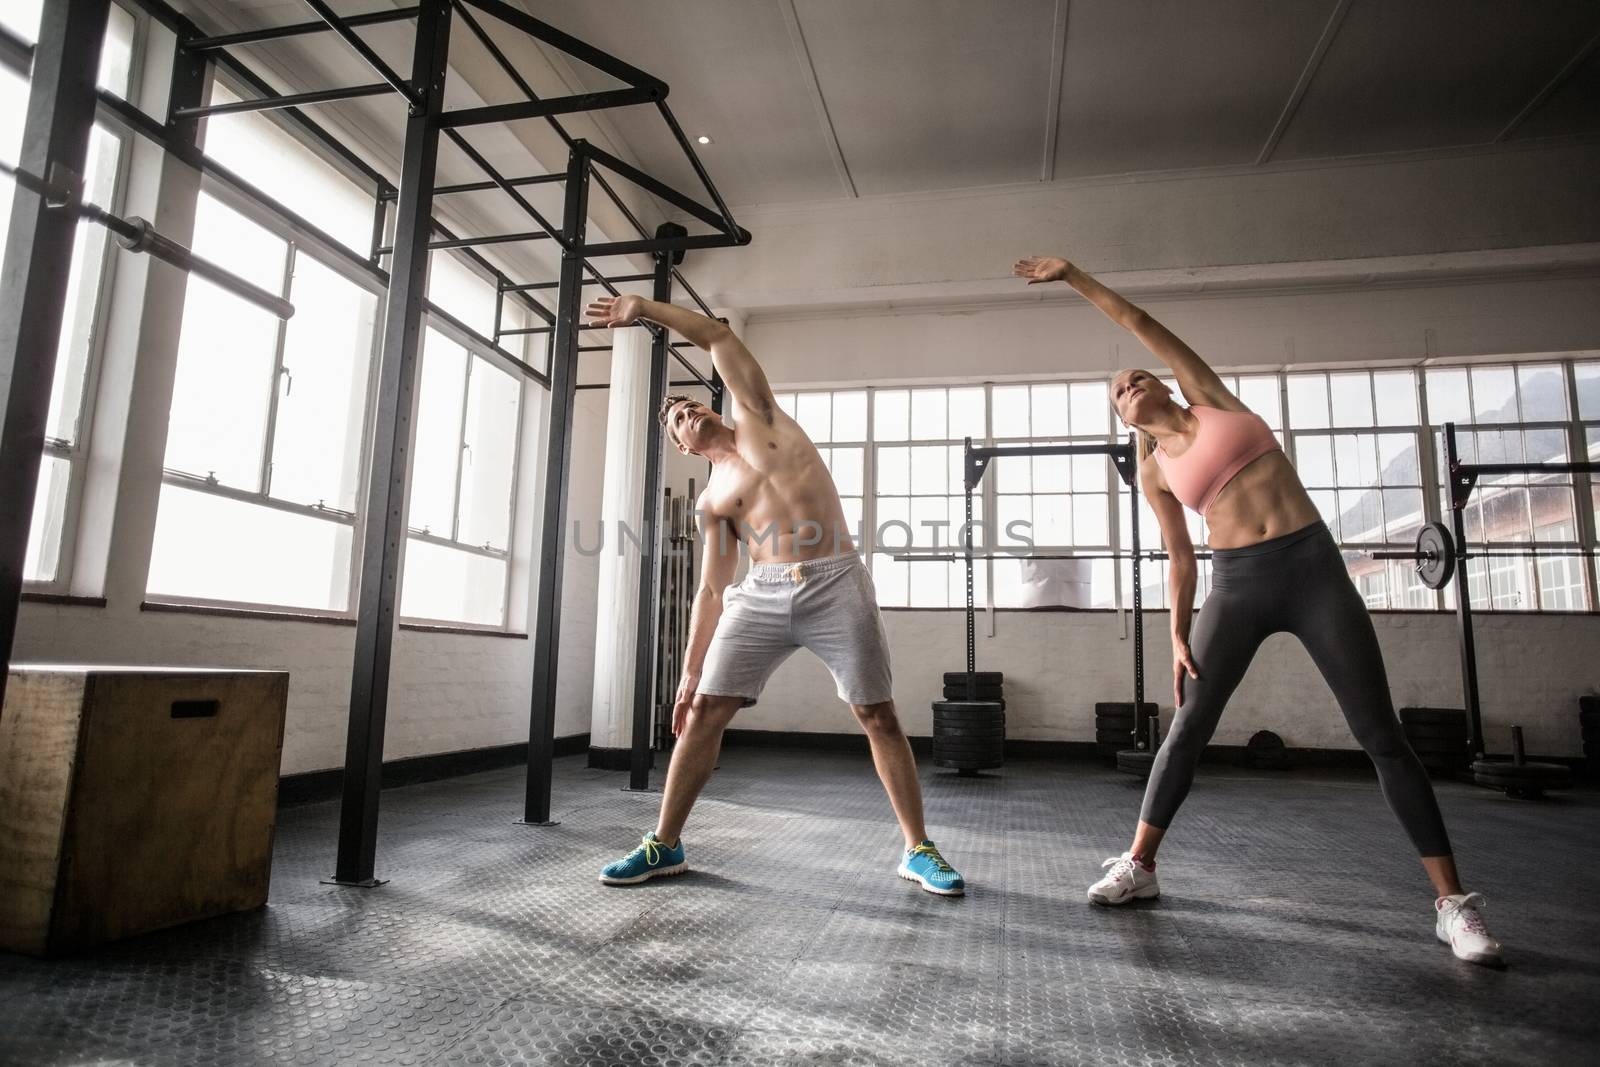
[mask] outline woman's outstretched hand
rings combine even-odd
[[[604,296],[596,299],[590,303],[586,309],[585,316],[591,325],[613,328],[630,325],[638,318],[642,302],[640,298],[634,295],[629,294],[618,297]]]
[[[1072,265],[1066,260],[1055,257],[1028,257],[1017,262],[1012,269],[1013,276],[1027,278],[1030,285],[1054,281],[1065,281]]]

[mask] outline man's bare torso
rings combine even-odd
[[[840,555],[856,550],[831,475],[819,452],[799,424],[774,404],[760,412],[738,405],[734,429],[736,457],[717,462],[699,503],[709,523],[719,521],[745,543],[753,563],[797,562]]]

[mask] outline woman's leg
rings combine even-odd
[[[1306,575],[1296,605],[1292,631],[1302,641],[1336,698],[1352,732],[1376,767],[1384,797],[1417,849],[1440,897],[1461,893],[1448,837],[1427,772],[1412,750],[1395,712],[1377,639],[1367,608],[1346,574],[1336,554],[1316,576]]]
[[[1189,643],[1200,677],[1183,679],[1183,702],[1175,713],[1172,728],[1158,750],[1144,796],[1140,823],[1131,852],[1148,865],[1152,863],[1161,838],[1192,786],[1195,769],[1227,703],[1248,668],[1255,653],[1271,631],[1264,597],[1254,596],[1249,588],[1215,589],[1202,605],[1191,631]]]

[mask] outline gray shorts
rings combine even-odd
[[[706,656],[697,693],[708,695],[744,697],[744,706],[754,705],[771,674],[796,649],[803,646],[816,654],[832,673],[840,700],[856,705],[871,705],[891,700],[892,684],[889,654],[871,574],[858,554],[850,554],[793,564],[770,563],[752,565],[745,579],[723,591],[723,612]]]

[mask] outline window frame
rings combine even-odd
[[[351,548],[347,566],[347,608],[342,610],[183,595],[177,596],[145,592],[144,600],[152,604],[249,610],[340,619],[355,618],[358,607],[361,547],[360,536],[369,486],[371,428],[382,349],[382,315],[386,291],[369,272],[364,272],[261,205],[211,175],[202,175],[201,191],[286,243],[285,264],[277,295],[288,297],[298,256],[308,250],[317,264],[365,290],[377,300],[375,323],[367,355],[368,367],[357,450],[360,458],[354,508],[349,511],[330,506],[301,504],[272,496],[270,475],[276,432],[276,418],[282,393],[287,321],[277,319],[269,397],[256,492],[223,485],[214,479],[163,466],[161,484],[217,496],[236,502],[261,506],[294,515],[339,523],[351,527]]]
[[[463,378],[452,509],[452,536],[448,538],[412,527],[407,516],[407,537],[438,547],[498,560],[505,564],[505,577],[501,593],[501,625],[425,616],[399,615],[399,608],[405,579],[406,565],[402,564],[400,575],[400,593],[396,600],[397,618],[402,622],[430,626],[442,626],[496,633],[512,632],[511,618],[512,575],[518,542],[515,518],[526,443],[520,430],[529,397],[528,377],[517,368],[511,366],[491,347],[447,317],[427,312],[422,318],[423,338],[430,328],[464,350],[468,358]],[[468,447],[466,417],[470,402],[474,360],[482,360],[495,370],[506,374],[517,384],[518,418],[514,434],[513,455],[508,503],[507,543],[504,549],[495,549],[487,545],[476,545],[455,539],[461,524],[460,504],[464,467],[462,455]],[[477,265],[463,258],[464,265],[477,272]]]

